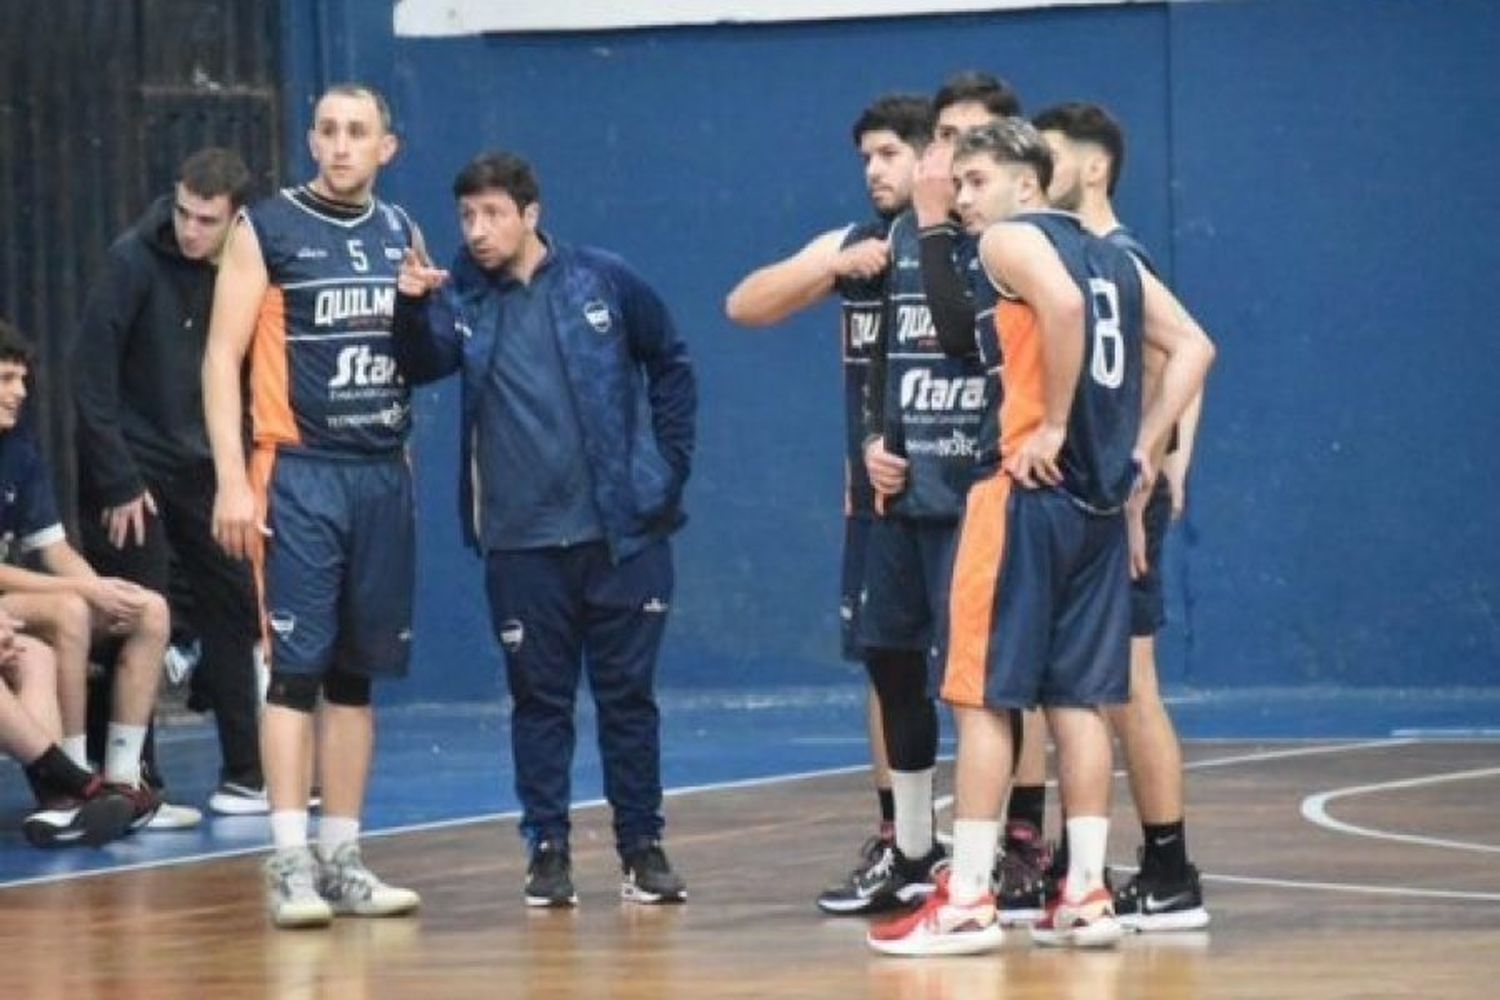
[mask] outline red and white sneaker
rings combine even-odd
[[[872,926],[867,935],[867,942],[871,948],[884,954],[903,956],[921,956],[978,954],[999,949],[1003,939],[1003,931],[997,920],[994,897],[987,893],[974,903],[960,904],[952,901],[948,892],[948,871],[937,873],[935,890],[918,909],[902,917]]]
[[[1065,895],[1058,896],[1049,905],[1046,914],[1032,926],[1031,935],[1036,944],[1049,947],[1066,947],[1101,948],[1115,946],[1124,936],[1124,929],[1115,917],[1113,905],[1113,895],[1107,887],[1100,885],[1091,890],[1080,900],[1068,900]]]

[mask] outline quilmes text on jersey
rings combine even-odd
[[[333,326],[340,324],[361,325],[359,321],[370,320],[389,321],[394,315],[396,291],[394,285],[380,286],[356,285],[322,289],[317,293],[314,303],[314,325],[321,327]]]

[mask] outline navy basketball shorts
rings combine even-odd
[[[844,522],[841,579],[841,595],[839,609],[842,657],[847,661],[860,662],[863,658],[863,646],[860,639],[861,604],[868,539],[873,515],[846,515]]]
[[[1149,565],[1145,574],[1131,583],[1131,634],[1135,637],[1152,637],[1165,623],[1165,607],[1163,581],[1161,566],[1165,538],[1171,519],[1171,500],[1170,487],[1164,477],[1158,477],[1143,513],[1147,556]]]
[[[403,676],[408,668],[415,569],[414,525],[411,476],[404,455],[373,458],[313,455],[281,449],[275,452],[257,452],[258,482],[264,482],[269,535],[261,568],[263,620],[268,630],[270,665],[278,672],[322,675],[331,669],[367,676]]]
[[[969,494],[955,555],[941,696],[953,705],[997,709],[1043,706],[1077,707],[1124,703],[1129,699],[1129,593],[1128,544],[1123,513],[1100,515],[1087,512],[1060,490],[1016,488],[1009,476],[997,475],[976,483]]]
[[[884,516],[873,520],[867,545],[859,638],[865,648],[917,651],[931,655],[946,609],[953,543],[957,526],[949,522],[917,520],[898,516]]]

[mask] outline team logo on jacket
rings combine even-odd
[[[290,638],[296,627],[296,616],[289,612],[274,610],[268,614],[268,621],[272,631],[284,638]]]
[[[583,312],[585,318],[597,334],[604,335],[611,331],[612,323],[608,306],[598,299],[589,301],[584,305]]]
[[[502,645],[507,652],[513,654],[518,653],[524,643],[524,627],[521,621],[516,619],[512,619],[503,623],[499,631],[499,637]]]

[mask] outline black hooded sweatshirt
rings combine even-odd
[[[101,273],[88,298],[72,354],[76,409],[80,491],[85,504],[97,508],[120,505],[142,494],[147,481],[211,461],[203,414],[201,371],[216,270],[210,262],[185,259],[178,247],[172,221],[173,199],[168,196],[158,199],[136,223],[111,246]]]

